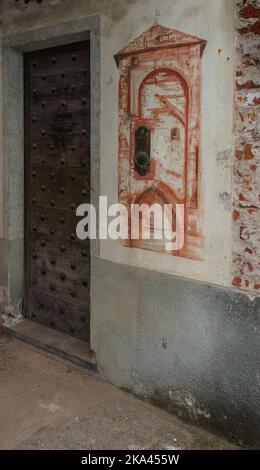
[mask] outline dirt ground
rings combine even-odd
[[[0,341],[0,449],[112,449],[160,449],[164,450],[187,449],[229,449],[236,448],[232,444],[198,428],[185,424],[175,417],[162,410],[142,401],[86,372],[54,359],[46,354],[2,337]]]

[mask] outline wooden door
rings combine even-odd
[[[90,202],[90,45],[87,41],[60,47],[47,49],[31,53],[25,55],[25,216],[25,249],[26,283],[25,302],[26,316],[32,320],[82,339],[89,341],[90,301],[90,252],[89,241],[79,241],[76,236],[76,209],[79,204]]]

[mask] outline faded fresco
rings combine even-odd
[[[178,204],[185,204],[185,241],[183,249],[172,254],[194,259],[203,259],[203,237],[201,228],[203,211],[200,196],[200,92],[201,82],[200,71],[202,54],[207,41],[155,24],[116,55],[115,59],[120,72],[119,87],[119,201],[129,207],[132,203],[161,204],[172,204],[173,208]],[[163,252],[165,249],[161,240],[132,240],[129,228],[129,238],[123,245]]]

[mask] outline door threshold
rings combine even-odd
[[[89,344],[83,341],[56,330],[49,328],[38,323],[27,319],[25,319],[13,326],[4,326],[5,334],[11,339],[17,340],[41,350],[42,350],[82,368],[97,371],[95,355],[91,350]]]

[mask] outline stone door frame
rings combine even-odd
[[[20,315],[23,311],[24,286],[25,282],[24,269],[24,77],[23,54],[29,52],[56,46],[59,46],[90,39],[91,99],[91,134],[90,138],[91,150],[91,201],[98,210],[98,203],[100,183],[100,16],[90,16],[82,19],[27,31],[17,34],[3,37],[3,161],[4,165],[3,210],[3,229],[5,253],[5,277],[7,281],[5,305],[5,310],[13,315]],[[91,257],[99,256],[99,242],[91,239]]]

